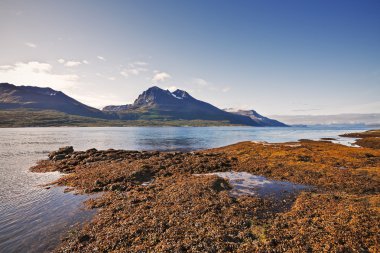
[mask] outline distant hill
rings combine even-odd
[[[193,126],[230,125],[265,126],[286,126],[277,121],[266,118],[254,112],[255,118],[252,114],[231,113],[220,109],[208,103],[195,99],[188,92],[181,90],[177,90],[173,92],[168,91],[155,86],[148,89],[138,96],[133,104],[111,106],[107,106],[100,110],[86,105],[68,96],[62,92],[54,90],[50,88],[44,88],[29,86],[17,86],[7,83],[0,83],[0,117],[2,120],[0,126],[6,127],[19,126],[49,126],[72,125],[94,125],[98,126],[107,125],[176,125],[195,125]]]
[[[44,88],[29,86],[17,86],[7,83],[0,83],[0,110],[9,109],[25,109],[25,108],[41,110],[53,110],[66,113],[72,115],[76,115],[88,117],[106,118],[110,118],[111,116],[104,113],[98,109],[87,106],[59,91],[54,90],[50,88]]]
[[[172,120],[202,120],[223,121],[227,121],[232,124],[236,124],[254,126],[274,126],[273,122],[265,121],[257,121],[246,115],[241,115],[224,111],[208,103],[196,99],[184,90],[177,90],[173,92],[154,86],[145,91],[135,100],[133,104],[113,106],[107,106],[103,108],[103,111],[108,112],[116,112],[119,116],[120,119],[136,119],[145,120],[149,119]],[[283,123],[281,126],[285,126]]]
[[[287,125],[283,123],[276,120],[265,117],[261,115],[254,110],[242,110],[228,109],[228,108],[224,110],[228,112],[230,112],[236,114],[247,116],[249,117],[258,124],[264,126],[284,127],[288,126]]]
[[[356,125],[380,126],[380,113],[362,114],[352,113],[350,114],[324,115],[271,115],[275,118],[290,125],[349,125],[347,124]]]

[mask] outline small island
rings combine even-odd
[[[101,193],[97,198],[87,201],[88,208],[98,208],[98,212],[90,223],[68,233],[57,248],[57,252],[221,252],[281,252],[288,251],[311,252],[376,252],[379,248],[380,222],[380,150],[375,147],[349,147],[326,140],[320,141],[302,140],[288,143],[243,142],[219,148],[193,152],[161,152],[155,151],[101,150],[74,151],[72,147],[64,147],[49,154],[49,159],[41,161],[30,169],[35,172],[59,171],[66,174],[52,184],[67,187],[67,190],[83,194]],[[380,130],[347,136],[370,138],[375,138],[378,144],[379,136],[373,136]]]

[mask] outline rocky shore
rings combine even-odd
[[[362,147],[366,147],[371,148],[380,149],[380,130],[368,130],[370,131],[355,133],[349,133],[341,135],[343,137],[359,138],[355,141],[355,144],[360,146]]]
[[[244,142],[220,148],[194,152],[146,152],[119,150],[99,150],[74,151],[72,147],[65,147],[49,154],[49,158],[40,162],[30,170],[37,172],[59,171],[67,174],[52,183],[80,193],[102,192],[101,196],[86,203],[89,208],[99,208],[94,220],[79,229],[71,231],[63,240],[55,252],[380,252],[380,150],[372,148],[358,148],[339,145],[326,140],[322,141],[304,140],[290,143],[266,143]],[[233,184],[227,180],[209,173],[229,171],[247,172],[273,180],[285,181],[310,186],[307,190],[282,195],[281,199],[269,196],[251,195],[244,194],[237,196],[230,194]]]

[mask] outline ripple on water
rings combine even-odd
[[[38,196],[32,198],[18,206],[8,206],[0,211],[0,249],[5,252],[42,252],[52,250],[59,242],[61,233],[78,223],[82,223],[89,220],[96,211],[84,209],[83,202],[90,197],[86,195],[75,195],[71,193],[63,193],[63,187],[54,187],[48,190],[42,189],[38,192]]]

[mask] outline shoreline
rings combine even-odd
[[[90,252],[115,250],[124,251],[226,251],[230,252],[306,250],[318,251],[327,250],[333,251],[358,250],[373,252],[379,249],[380,217],[380,150],[368,148],[353,148],[325,141],[313,141],[305,140],[299,142],[277,143],[264,143],[242,142],[219,148],[192,152],[172,152],[111,150],[99,151],[94,149],[78,152],[65,148],[50,154],[50,160],[42,160],[30,170],[37,172],[57,171],[68,173],[53,183],[67,187],[79,193],[103,192],[102,196],[85,203],[91,208],[100,208],[92,221],[65,238],[56,252],[73,251]],[[283,199],[281,207],[273,198],[245,195],[234,197],[228,194],[232,187],[228,180],[213,175],[198,177],[193,175],[228,171],[246,172],[269,179],[314,186],[314,190],[301,192]]]

